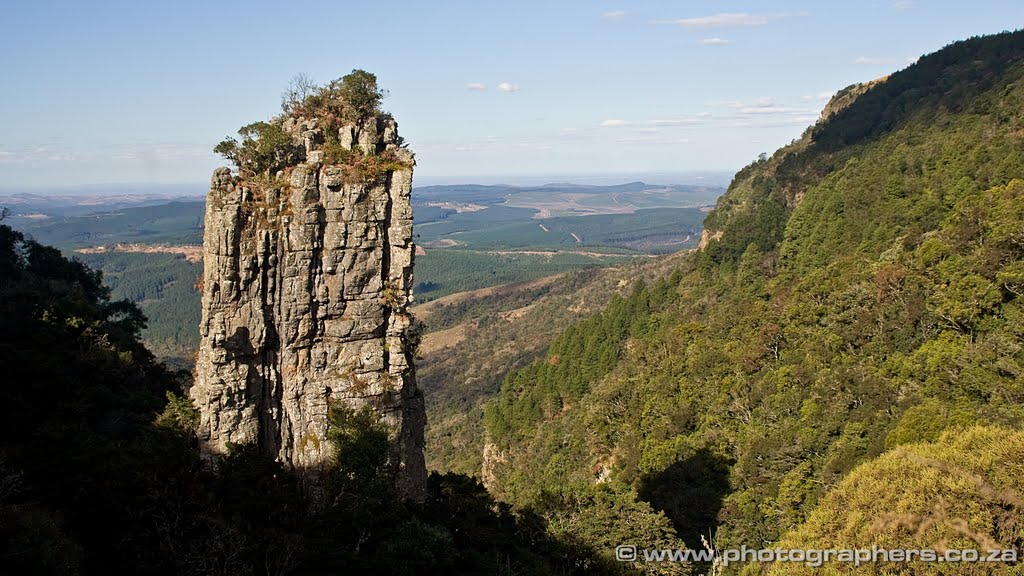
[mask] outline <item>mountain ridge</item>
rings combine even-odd
[[[1011,232],[1023,216],[1013,207],[1024,171],[1024,32],[1014,32],[952,44],[875,84],[792,143],[742,169],[705,221],[706,247],[683,261],[673,277],[640,289],[579,327],[563,333],[539,360],[505,378],[498,399],[488,406],[486,424],[492,462],[485,462],[492,489],[522,506],[545,502],[556,516],[582,494],[606,491],[633,497],[668,515],[685,543],[693,547],[711,529],[721,546],[768,545],[801,524],[816,502],[855,467],[904,442],[931,440],[966,417],[1009,427],[1019,426],[1024,414],[1009,397],[1018,398],[1021,354],[1016,285],[1021,247]],[[948,414],[931,427],[920,426],[920,412],[931,405],[929,414]],[[600,366],[580,378],[561,366]],[[940,92],[928,83],[949,73]],[[949,102],[944,93],[967,95]]]

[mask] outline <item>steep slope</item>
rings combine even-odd
[[[551,492],[589,493],[597,485],[622,493],[633,492],[672,519],[679,534],[690,547],[712,530],[718,545],[767,545],[803,522],[821,496],[860,463],[904,442],[935,440],[944,428],[981,420],[1016,428],[1024,419],[1021,275],[1024,240],[1020,177],[1024,176],[1024,33],[1016,32],[958,42],[879,82],[843,91],[833,110],[795,142],[741,170],[705,223],[704,250],[684,260],[669,284],[655,284],[609,306],[598,320],[563,333],[542,359],[505,378],[498,400],[487,408],[490,485],[502,498],[532,506]]]
[[[483,290],[455,299],[443,299],[415,307],[412,311],[428,326],[417,360],[417,379],[424,392],[429,417],[426,433],[427,468],[473,475],[481,475],[485,442],[483,430],[484,404],[495,397],[505,376],[541,356],[554,338],[567,326],[600,312],[613,297],[628,296],[636,281],[653,282],[670,274],[686,256],[681,253],[614,268],[585,270],[535,281]]]

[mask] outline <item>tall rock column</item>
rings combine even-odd
[[[333,456],[328,439],[328,411],[331,406],[373,410],[391,433],[390,463],[400,495],[417,499],[424,493],[426,473],[423,454],[424,404],[416,385],[413,360],[416,338],[410,313],[413,257],[411,196],[413,154],[400,145],[396,123],[388,115],[377,115],[361,122],[346,124],[335,133],[320,118],[286,117],[273,122],[293,140],[287,167],[270,176],[240,178],[224,167],[214,172],[207,200],[201,333],[195,384],[190,393],[201,414],[198,433],[204,450],[211,455],[224,454],[229,444],[255,443],[308,478],[318,476]]]

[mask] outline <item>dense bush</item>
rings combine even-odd
[[[229,137],[218,144],[213,151],[233,162],[242,175],[248,177],[275,173],[296,159],[296,147],[290,135],[277,124],[265,122],[256,122],[239,128],[238,134],[242,138],[241,142]]]
[[[333,80],[322,86],[316,86],[306,77],[301,75],[294,79],[283,97],[283,106],[285,113],[300,116],[328,117],[336,121],[344,121],[358,123],[373,115],[380,113],[380,105],[388,92],[378,87],[376,75],[363,70],[356,69],[341,78]]]

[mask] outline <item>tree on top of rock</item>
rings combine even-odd
[[[320,87],[313,86],[306,75],[300,75],[293,79],[283,97],[283,109],[289,114],[307,116],[328,116],[341,120],[360,122],[371,116],[380,113],[380,105],[387,92],[379,87],[375,75],[364,70],[356,69],[349,74]]]

